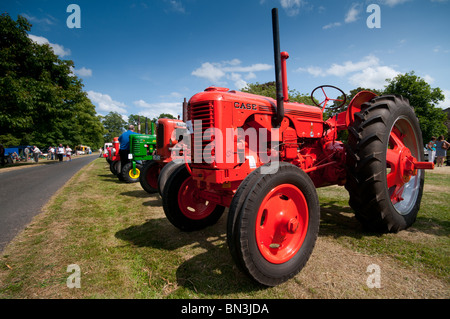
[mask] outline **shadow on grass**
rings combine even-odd
[[[226,243],[226,216],[222,216],[217,224],[200,231],[192,232],[183,232],[174,227],[166,218],[162,218],[149,220],[142,225],[132,226],[119,231],[115,234],[116,238],[127,241],[138,247],[147,247],[164,251],[172,251],[180,249],[180,254],[195,254],[187,259],[178,266],[176,272],[177,284],[192,293],[219,296],[234,293],[246,293],[258,291],[265,288],[251,280],[238,269],[231,256]],[[180,256],[176,253],[173,260],[179,260]],[[196,253],[199,249],[202,253]]]

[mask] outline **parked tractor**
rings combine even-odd
[[[157,120],[156,137],[156,153],[151,161],[147,161],[142,167],[139,181],[143,189],[150,193],[154,193],[159,192],[161,195],[161,190],[167,178],[166,176],[171,173],[173,168],[180,163],[176,160],[183,157],[183,149],[186,149],[182,141],[187,132],[185,123],[181,120],[162,118]],[[183,105],[187,105],[186,101]]]
[[[190,98],[188,105],[187,124],[191,134],[191,156],[189,161],[175,169],[167,180],[162,194],[164,211],[171,224],[184,231],[194,231],[215,224],[223,214],[225,207],[229,207],[227,223],[227,244],[235,261],[246,274],[263,285],[275,286],[295,276],[305,265],[313,250],[319,230],[320,208],[316,188],[331,185],[344,185],[350,195],[349,203],[359,221],[369,230],[382,232],[398,232],[412,225],[419,211],[424,181],[424,169],[432,169],[434,164],[423,161],[422,135],[417,118],[407,99],[396,95],[379,96],[367,91],[360,92],[352,99],[346,111],[323,121],[323,112],[332,102],[339,107],[346,100],[344,92],[337,90],[343,99],[330,99],[328,90],[337,88],[329,86],[320,86],[311,93],[314,106],[289,101],[286,71],[287,52],[280,52],[278,14],[276,7],[272,12],[277,99],[212,86]],[[348,130],[348,143],[337,140],[338,132]],[[323,96],[323,101],[315,99],[318,92]]]
[[[134,134],[130,135],[130,150],[129,157],[130,161],[123,167],[120,175],[120,179],[126,182],[131,183],[138,182],[140,175],[142,169],[146,162],[152,161],[155,155],[156,145],[156,137],[153,128],[151,134]],[[152,122],[152,128],[154,125]]]
[[[110,169],[111,173],[117,176],[121,171],[121,164],[119,151],[120,147],[120,142],[118,141],[118,137],[114,137],[113,139],[112,146],[107,148],[107,155],[106,159],[110,166]]]

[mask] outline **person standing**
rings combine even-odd
[[[55,150],[53,146],[50,146],[50,147],[49,151],[51,156],[51,160],[54,160],[54,156]]]
[[[64,150],[64,146],[63,148],[62,144],[59,144],[58,148],[57,149],[57,155],[60,163],[61,162],[63,161]]]
[[[29,161],[28,160],[29,153],[29,149],[30,148],[26,147],[24,149],[25,162]]]
[[[129,125],[129,126],[128,130],[121,135],[118,139],[118,140],[120,144],[119,152],[121,164],[122,169],[129,161],[128,157],[130,150],[129,139],[130,141],[130,135],[138,133],[134,132],[134,125]]]
[[[427,145],[428,155],[428,161],[433,163],[435,158],[436,152],[436,137],[432,136],[430,141]]]
[[[33,152],[34,158],[34,160],[37,164],[39,160],[39,156],[41,152],[39,148],[36,146],[34,146]]]
[[[66,149],[66,157],[68,158],[68,162],[69,161],[73,160],[71,158],[72,153],[72,150],[67,144]]]
[[[439,168],[439,166],[443,167],[444,166],[444,162],[446,158],[446,153],[450,146],[450,143],[449,143],[445,140],[443,135],[440,135],[436,143],[436,164]]]

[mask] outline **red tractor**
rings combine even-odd
[[[183,138],[186,134],[186,124],[182,120],[178,120],[165,118],[162,118],[157,121],[156,134],[156,153],[153,157],[153,161],[148,161],[142,168],[139,178],[140,183],[143,189],[150,193],[154,193],[159,192],[161,195],[161,190],[167,178],[166,177],[179,162],[176,160],[183,157],[183,149],[188,148],[183,146]],[[185,107],[186,102],[182,103]]]
[[[280,53],[277,8],[272,10],[277,95],[276,99],[215,87],[211,87],[193,96],[188,103],[187,125],[191,134],[191,162],[177,167],[168,178],[162,194],[165,215],[173,225],[184,231],[198,230],[216,223],[224,212],[225,207],[229,207],[227,223],[227,244],[236,263],[252,278],[263,285],[275,286],[295,276],[304,267],[312,252],[319,232],[320,208],[316,188],[331,185],[344,185],[350,194],[349,203],[361,223],[370,230],[385,232],[396,232],[411,226],[415,220],[420,206],[424,181],[424,169],[432,169],[434,164],[423,161],[422,137],[417,117],[408,101],[400,96],[379,96],[367,91],[361,92],[352,99],[347,110],[323,121],[323,112],[330,100],[342,105],[346,98],[340,100],[329,98],[325,90],[335,87],[322,86],[315,89],[311,95],[314,102],[314,93],[323,92],[324,100],[317,107],[289,101],[286,73],[287,52]],[[347,144],[337,140],[338,131],[348,130],[349,135]]]
[[[106,159],[110,166],[110,171],[116,176],[120,174],[121,170],[121,164],[119,151],[120,147],[120,142],[118,141],[118,137],[114,137],[113,139],[112,146],[107,148],[107,155]]]

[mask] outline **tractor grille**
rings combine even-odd
[[[164,147],[164,125],[160,124],[158,124],[157,129],[157,137],[156,146],[159,150],[160,149]]]
[[[290,109],[286,108],[285,110],[285,114],[288,115],[313,119],[322,119],[322,117],[321,113],[317,113],[305,111],[303,111],[295,109]],[[268,112],[275,114],[277,109],[273,106],[266,106],[260,105],[259,107],[259,111]]]
[[[193,163],[211,163],[211,154],[205,154],[203,157],[203,150],[205,146],[212,142],[211,136],[205,135],[204,137],[204,132],[208,129],[214,127],[214,107],[212,101],[207,101],[209,102],[204,102],[190,105],[191,119],[195,132],[191,140],[192,144],[192,148],[191,159]],[[200,132],[200,127],[197,125],[200,123],[195,121],[201,121],[201,135]]]
[[[322,115],[320,113],[316,113],[304,111],[297,110],[291,109],[286,109],[285,113],[289,115],[301,117],[304,117],[314,119],[322,119]]]

